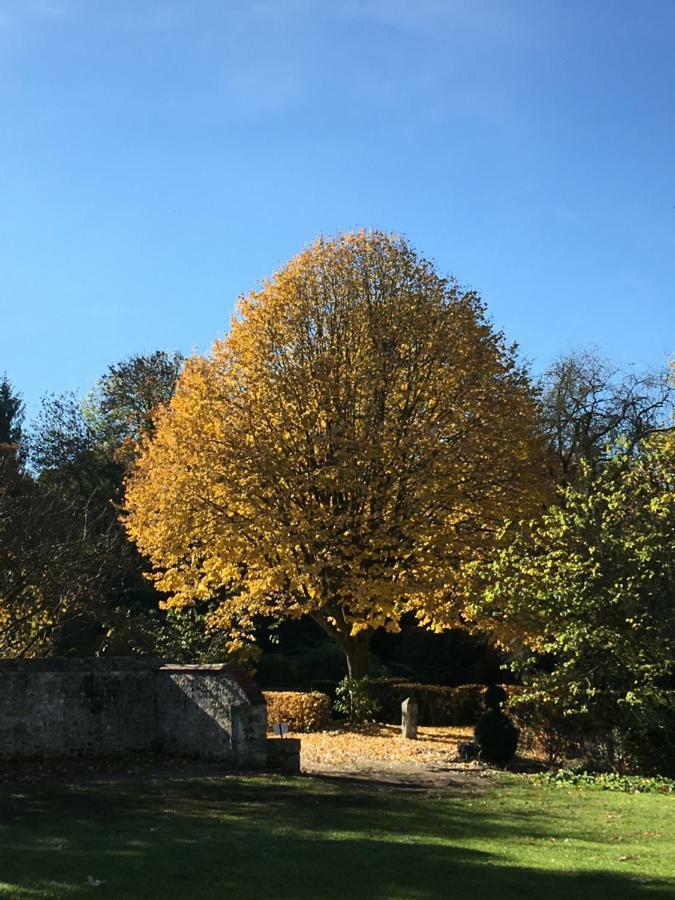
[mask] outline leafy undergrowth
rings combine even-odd
[[[658,776],[650,777],[612,773],[593,773],[586,771],[578,771],[567,769],[560,769],[555,771],[539,773],[532,776],[532,780],[538,783],[559,786],[584,786],[604,790],[634,793],[654,793],[671,794],[675,793],[675,780]]]
[[[413,790],[330,778],[269,776],[155,779],[99,783],[21,785],[0,787],[0,897],[61,899],[92,897],[141,900],[232,897],[238,900],[284,900],[356,898],[411,900],[479,895],[484,898],[544,897],[551,899],[616,897],[625,900],[671,897],[675,888],[675,857],[672,797],[655,794],[609,793],[580,787],[539,785],[520,775],[500,776],[483,788]]]

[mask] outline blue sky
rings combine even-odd
[[[538,368],[572,348],[596,343],[609,356],[647,366],[663,364],[675,347],[675,3],[669,0],[253,0],[0,0],[0,362],[33,411],[42,392],[89,389],[110,362],[155,348],[204,351],[227,328],[235,300],[318,235],[361,226],[403,232],[416,248],[484,296],[495,321]]]

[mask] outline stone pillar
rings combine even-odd
[[[417,727],[418,705],[414,698],[408,697],[401,703],[402,715],[402,736],[407,739],[416,739],[417,735]]]

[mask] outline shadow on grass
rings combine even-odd
[[[547,840],[557,825],[548,809],[477,808],[469,796],[461,797],[456,793],[416,795],[391,789],[305,779],[227,777],[222,779],[22,788],[4,788],[0,794],[0,896],[65,898],[90,896],[124,898],[211,898],[299,900],[303,898],[463,898],[477,894],[484,898],[655,898],[672,896],[673,883],[602,871],[547,871]],[[592,852],[604,846],[597,836],[585,838]],[[522,866],[515,845],[523,847]],[[105,883],[92,886],[88,878]]]
[[[379,788],[394,790],[401,794],[427,794],[431,791],[460,791],[464,797],[477,796],[491,787],[488,779],[473,775],[468,776],[450,769],[431,771],[427,773],[387,772],[354,772],[337,769],[333,771],[314,772],[307,774],[311,779],[328,784],[348,786],[356,789]]]

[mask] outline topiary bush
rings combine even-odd
[[[477,725],[474,732],[475,741],[479,748],[480,759],[494,764],[506,765],[514,758],[518,743],[519,731],[510,719],[500,709],[490,709],[482,716]]]
[[[331,702],[328,696],[319,692],[267,691],[263,693],[267,702],[268,731],[272,731],[272,724],[284,722],[288,724],[291,731],[300,732],[318,731],[324,728],[329,724],[331,717]]]
[[[484,693],[484,700],[487,710],[480,719],[474,731],[474,737],[479,750],[480,759],[494,764],[505,765],[511,761],[515,755],[518,743],[519,731],[509,717],[501,711],[501,706],[508,698],[507,692],[501,686],[492,685]]]

